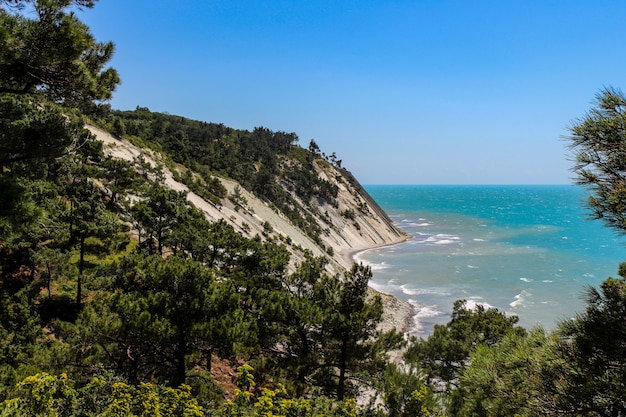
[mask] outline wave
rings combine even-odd
[[[404,284],[397,287],[401,290],[403,294],[408,295],[430,295],[451,296],[450,292],[439,288],[409,288],[408,284]]]
[[[426,324],[431,328],[431,323],[424,323],[430,319],[447,314],[439,309],[437,305],[424,305],[420,304],[417,300],[411,299],[406,300],[414,307],[415,313],[413,316],[413,328],[409,330],[409,334],[414,335],[424,335],[425,325]]]
[[[398,221],[401,225],[401,227],[425,227],[434,226],[432,225],[434,224],[427,219],[423,218],[413,219],[407,218],[403,218]]]
[[[436,234],[429,237],[423,241],[428,244],[443,245],[457,243],[462,239],[458,236],[447,234]]]
[[[509,304],[513,309],[520,307],[520,308],[525,307],[526,307],[529,301],[528,300],[532,295],[531,291],[523,290],[521,292],[514,297],[514,301]]]
[[[476,310],[478,305],[481,305],[486,309],[496,308],[495,307],[486,302],[478,301],[476,300],[480,300],[483,298],[478,296],[473,296],[466,300],[466,304],[465,305],[467,309],[472,310]]]
[[[394,282],[391,281],[386,283],[382,283],[373,281],[370,281],[369,286],[375,290],[385,294],[392,294],[397,293],[398,285],[392,283]]]
[[[371,269],[373,271],[383,270],[389,268],[389,266],[386,262],[382,262],[380,263],[371,263],[368,265]]]
[[[372,271],[377,271],[386,269],[390,267],[391,266],[384,261],[380,262],[374,262],[363,259],[361,255],[364,254],[365,251],[358,254],[353,257],[355,262],[360,263],[371,268]]]
[[[421,319],[439,316],[445,313],[437,309],[436,305],[429,306],[425,306],[421,305],[414,300],[409,299],[408,301],[416,308],[416,313],[414,316],[415,319]]]

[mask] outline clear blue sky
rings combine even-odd
[[[112,40],[118,49],[112,63],[123,80],[111,103],[115,109],[133,109],[137,106],[243,129],[259,126],[297,133],[304,148],[314,138],[324,153],[335,153],[363,184],[514,184],[569,183],[572,176],[564,136],[570,123],[584,115],[602,86],[626,88],[626,1],[575,1],[522,0],[466,1],[426,0],[405,1],[329,0],[219,1],[101,0],[93,9],[79,12],[79,17],[89,25],[98,40]]]

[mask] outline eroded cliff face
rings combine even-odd
[[[178,191],[186,191],[188,200],[205,213],[208,218],[214,220],[223,219],[246,236],[251,237],[259,236],[263,239],[270,239],[284,243],[292,255],[292,266],[298,264],[304,257],[305,250],[311,251],[314,256],[327,256],[330,261],[328,268],[332,272],[336,273],[351,267],[353,253],[370,248],[401,242],[406,237],[392,222],[386,214],[347,170],[340,168],[321,158],[316,158],[311,164],[320,177],[337,186],[338,190],[337,196],[332,202],[315,200],[302,202],[293,191],[291,194],[301,210],[314,218],[322,231],[317,242],[296,226],[283,214],[273,207],[271,202],[262,200],[245,190],[232,180],[219,178],[229,195],[238,198],[224,198],[218,203],[209,201],[190,191],[184,184],[175,180],[171,169],[163,166],[166,185]],[[131,161],[140,155],[151,164],[155,165],[162,162],[161,156],[151,151],[134,146],[130,142],[116,138],[107,132],[94,126],[86,126],[98,139],[104,141],[104,152],[114,157]],[[186,171],[185,167],[177,166],[173,169],[180,173]],[[283,163],[295,163],[286,159]]]

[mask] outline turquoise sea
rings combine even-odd
[[[528,328],[538,324],[552,330],[558,321],[572,317],[585,306],[581,296],[587,285],[596,286],[609,276],[617,276],[618,264],[626,259],[626,240],[596,220],[590,220],[585,207],[586,191],[580,187],[571,185],[545,186],[452,186],[373,185],[364,187],[401,229],[411,237],[405,242],[397,245],[369,250],[358,255],[356,259],[373,267],[372,287],[409,301],[416,307],[415,326],[412,333],[419,336],[429,336],[435,324],[444,324],[449,320],[453,302],[458,299],[467,299],[469,304],[480,303],[520,317],[520,324]]]

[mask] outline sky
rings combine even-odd
[[[609,0],[595,1],[506,0],[482,1],[415,0],[411,1],[323,0],[204,0],[100,0],[94,8],[77,12],[99,41],[113,41],[117,51],[110,65],[119,71],[122,81],[110,103],[114,109],[127,110],[139,107],[247,130],[260,126],[276,131],[296,132],[303,148],[313,139],[326,154],[334,153],[362,184],[564,184],[573,182],[571,152],[567,146],[568,129],[592,107],[595,96],[606,86],[626,90],[626,2]]]

